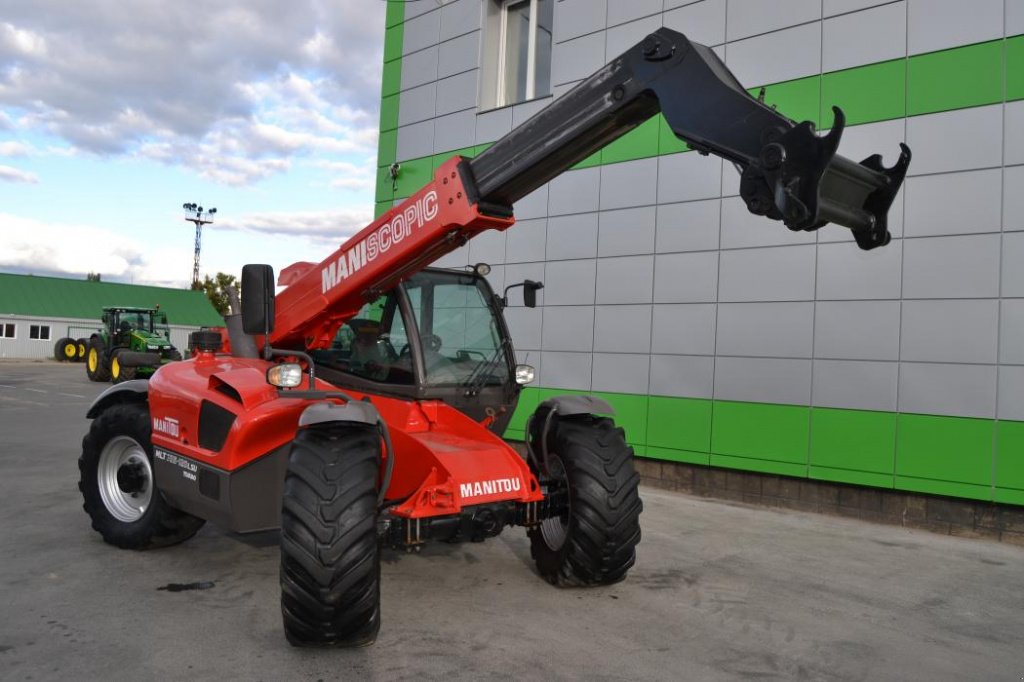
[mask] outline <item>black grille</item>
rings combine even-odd
[[[199,447],[214,451],[218,451],[222,448],[230,429],[236,418],[234,413],[204,399],[201,405],[199,420]]]

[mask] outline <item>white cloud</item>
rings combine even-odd
[[[215,224],[214,229],[229,230],[285,237],[301,236],[310,238],[319,243],[330,243],[338,245],[370,223],[373,218],[372,212],[358,209],[343,208],[333,210],[298,212],[276,212],[256,213],[219,221]]]
[[[33,173],[8,166],[0,165],[0,181],[19,183],[35,184],[39,182],[38,176]]]
[[[0,157],[23,157],[31,154],[36,150],[30,145],[22,142],[14,141],[7,141],[5,142],[0,142]]]

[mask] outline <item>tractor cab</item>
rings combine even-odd
[[[396,287],[363,306],[356,315],[342,324],[329,348],[311,352],[319,376],[339,386],[368,392],[422,400],[442,400],[478,421],[487,420],[493,430],[501,434],[510,419],[522,387],[533,378],[533,369],[526,365],[518,365],[502,311],[508,299],[495,295],[484,275],[485,265],[471,271],[427,269],[407,278]],[[540,285],[532,282],[528,291],[532,294]],[[536,302],[528,293],[527,304]]]

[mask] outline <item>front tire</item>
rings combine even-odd
[[[381,456],[380,434],[374,426],[360,423],[328,423],[301,429],[293,443],[284,486],[281,528],[281,604],[286,639],[294,646],[325,646],[350,647],[372,644],[380,627],[380,552],[376,529],[378,484]]]
[[[554,418],[547,436],[551,487],[566,489],[569,502],[562,516],[543,520],[539,526],[528,531],[532,554],[540,575],[550,583],[560,586],[585,586],[613,584],[623,579],[635,562],[635,549],[641,538],[639,522],[642,505],[638,492],[639,478],[633,467],[633,451],[625,442],[622,429],[615,427],[611,419],[585,415]],[[533,418],[531,431],[540,429],[547,414],[539,412]],[[539,434],[531,433],[535,452],[540,453]]]
[[[54,350],[54,356],[57,361],[67,361],[72,362],[76,360],[77,354],[77,347],[75,341],[70,338],[66,337],[58,340],[55,345]]]
[[[110,380],[110,371],[108,366],[104,357],[104,343],[98,338],[94,337],[89,341],[86,359],[86,370],[88,379],[95,382],[104,382]]]
[[[83,507],[92,520],[92,528],[100,534],[105,542],[124,549],[149,549],[177,544],[192,537],[206,521],[172,507],[165,501],[156,484],[153,474],[153,457],[149,411],[144,403],[121,403],[109,407],[93,420],[89,433],[84,437],[79,465],[80,475],[79,487],[84,499]]]
[[[109,372],[112,383],[116,384],[135,379],[137,374],[137,367],[128,367],[123,365],[118,357],[119,353],[116,350],[111,357]]]

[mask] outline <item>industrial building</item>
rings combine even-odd
[[[830,127],[833,104],[844,108],[848,123],[839,153],[857,160],[884,149],[890,165],[904,140],[915,152],[907,180],[890,213],[892,244],[863,253],[841,227],[792,233],[748,213],[738,194],[739,176],[729,164],[688,150],[657,117],[516,204],[517,227],[484,235],[439,262],[452,267],[487,261],[495,289],[528,278],[545,282],[538,309],[512,307],[507,311],[519,360],[536,366],[539,380],[526,391],[508,436],[522,438],[525,417],[546,396],[575,391],[594,393],[610,401],[638,456],[649,460],[1017,505],[1024,504],[1024,137],[1024,3],[999,0],[700,0],[422,0],[388,2],[376,197],[378,216],[423,185],[440,163],[455,153],[471,157],[659,26],[667,26],[714,48],[745,86],[790,117]]]

